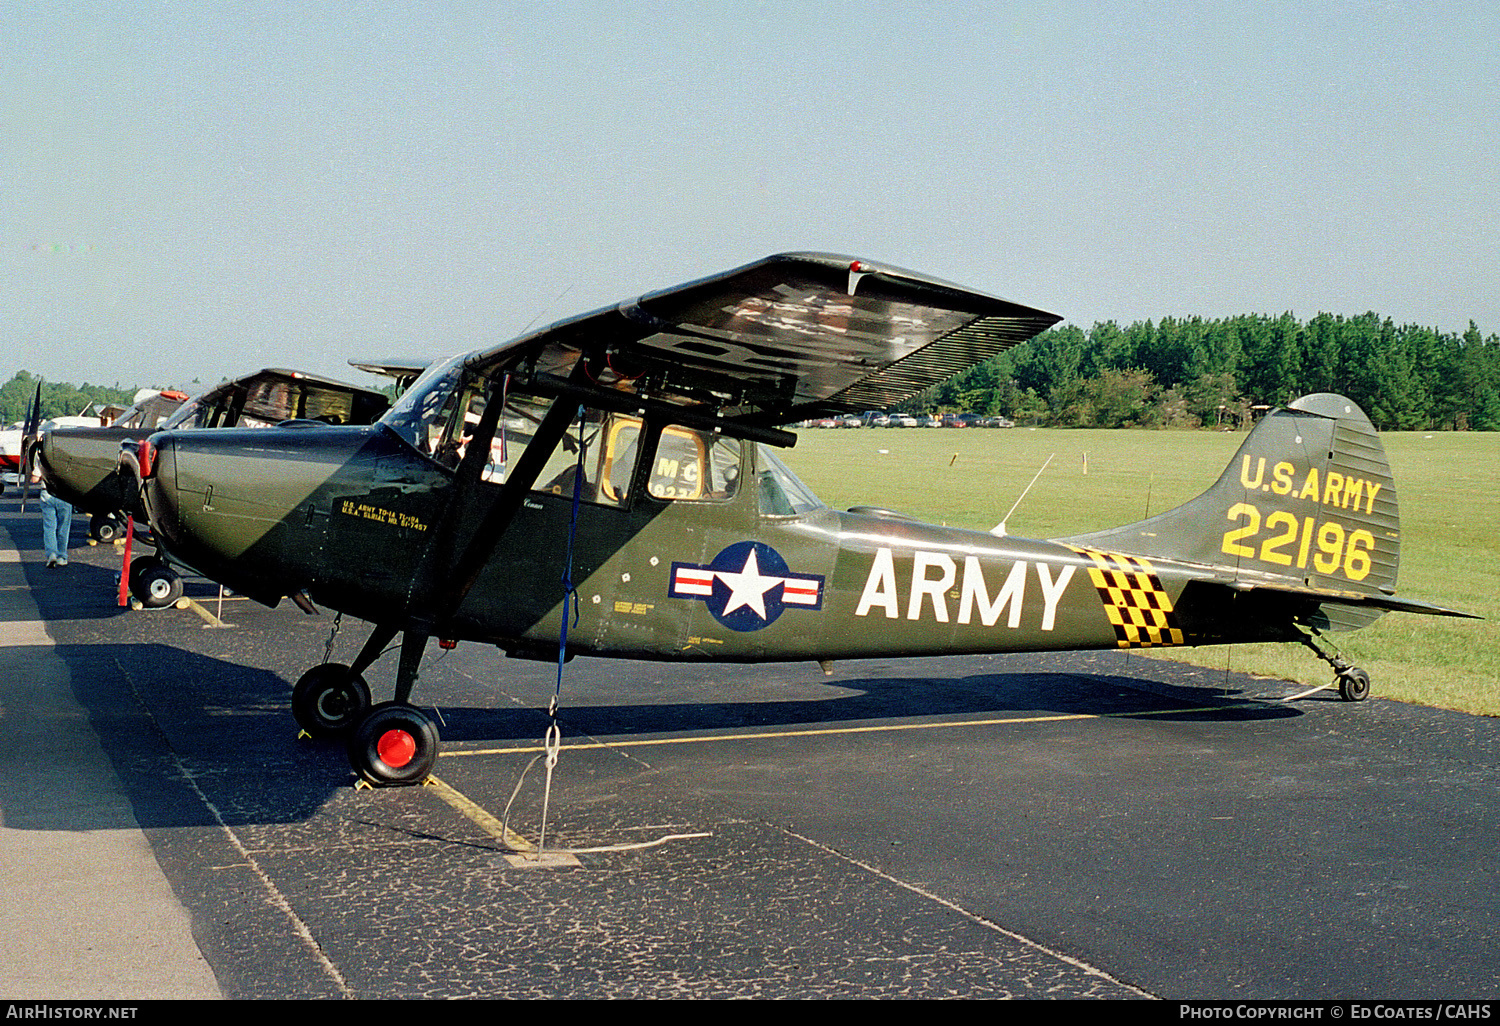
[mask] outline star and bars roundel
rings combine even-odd
[[[742,541],[726,547],[708,565],[674,561],[668,597],[703,600],[718,623],[738,632],[754,631],[769,626],[788,608],[821,610],[824,576],[792,573],[781,555],[771,546],[755,541]]]

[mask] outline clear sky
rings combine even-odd
[[[1173,316],[1375,311],[1400,323],[1500,333],[1500,3],[1470,2],[951,3],[795,0],[761,3],[60,3],[0,1],[0,381],[23,368],[57,381],[172,385],[285,365],[370,382],[346,360],[392,355],[443,355],[505,340],[533,326],[787,250],[828,250],[908,267],[1055,312],[1080,325]]]

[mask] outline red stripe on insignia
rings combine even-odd
[[[819,593],[819,583],[811,582],[785,580],[783,591],[783,601],[796,604],[816,604]]]
[[[697,569],[683,568],[678,568],[675,573],[673,590],[680,594],[702,596],[712,596],[713,590],[714,572]]]

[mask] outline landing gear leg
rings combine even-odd
[[[1360,702],[1368,698],[1371,682],[1369,674],[1342,657],[1335,648],[1325,649],[1322,635],[1314,628],[1304,627],[1302,643],[1333,668],[1341,697],[1347,702]]]

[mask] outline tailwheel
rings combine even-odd
[[[163,563],[154,560],[137,570],[135,563],[132,564],[129,582],[131,593],[147,608],[164,608],[172,605],[183,595],[184,587],[180,574]]]
[[[1352,664],[1335,650],[1326,649],[1321,635],[1316,628],[1299,623],[1303,633],[1301,639],[1302,643],[1333,668],[1341,697],[1346,702],[1361,702],[1368,698],[1371,681],[1368,673]]]
[[[1364,701],[1369,695],[1371,681],[1368,673],[1357,667],[1350,667],[1338,673],[1339,691],[1343,701],[1356,702]]]
[[[348,733],[371,706],[371,692],[364,678],[341,663],[324,663],[313,667],[303,674],[294,686],[291,703],[292,712],[299,726],[309,735],[315,737],[339,736]]]
[[[348,742],[348,752],[352,768],[362,779],[375,786],[398,786],[418,784],[428,777],[435,765],[440,742],[436,726],[427,715],[415,707],[399,702],[389,702],[374,707],[358,723]]]

